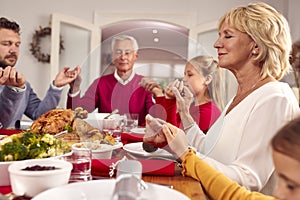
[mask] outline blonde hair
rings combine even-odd
[[[282,14],[278,12],[272,7],[264,3],[259,2],[257,3],[251,3],[246,6],[243,6],[235,8],[226,13],[219,21],[219,30],[225,21],[229,23],[231,27],[247,34],[252,38],[259,48],[259,53],[255,59],[257,62],[261,64],[261,77],[264,78],[268,76],[274,77],[276,80],[280,80],[291,67],[289,61],[289,54],[291,50],[292,44],[289,26],[287,21]]]
[[[217,61],[212,58],[214,57],[203,55],[192,58],[192,59],[187,62],[190,64],[200,73],[205,77],[209,75],[213,78],[212,79],[211,81],[208,85],[208,94],[212,99],[213,102],[218,106],[221,111],[224,107],[223,103],[222,88],[222,72],[218,65]]]

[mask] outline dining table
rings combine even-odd
[[[202,189],[200,182],[190,177],[182,176],[181,171],[183,170],[179,165],[175,164],[171,166],[175,168],[171,170],[173,171],[171,175],[169,173],[156,175],[158,174],[145,173],[147,174],[143,173],[142,177],[143,181],[150,183],[157,184],[167,187],[171,189],[176,190],[182,193],[192,200],[205,200],[206,198],[204,191]],[[141,158],[137,158],[125,150],[122,147],[117,149],[113,150],[111,159],[119,159],[124,158],[124,156],[128,159],[135,159],[143,162],[143,159],[147,162],[147,158]],[[141,142],[142,140],[140,135],[128,133],[123,134],[122,142],[124,142],[124,146],[126,144],[137,142]],[[10,186],[0,186],[0,193],[5,195],[6,194],[10,194],[11,190]],[[110,178],[107,176],[93,175],[93,180],[105,179]],[[152,161],[155,162],[155,160]],[[176,161],[173,162],[176,163]]]
[[[142,179],[146,182],[147,182],[164,185],[180,192],[184,194],[192,200],[205,200],[206,198],[200,183],[194,179],[190,177],[185,177],[181,175],[181,169],[178,168],[180,167],[176,167],[175,174],[174,176],[162,176],[148,175],[142,176]]]
[[[180,165],[175,164],[174,167],[175,167],[173,175],[155,175],[151,174],[143,175],[142,178],[145,182],[153,183],[163,185],[178,191],[182,193],[188,197],[192,200],[205,200],[206,196],[199,181],[196,180],[190,177],[183,176],[181,173],[182,169]],[[121,136],[121,141],[125,144],[137,142],[142,142],[143,140],[143,136],[142,134],[132,133],[128,132],[130,133],[122,133]],[[112,157],[113,158],[118,158],[126,156],[127,158],[131,159],[135,159],[139,160],[143,159],[132,155],[131,153],[126,151],[123,148],[114,150]]]

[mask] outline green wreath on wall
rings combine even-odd
[[[43,53],[41,50],[41,39],[47,36],[51,36],[51,27],[43,27],[45,28],[39,27],[39,30],[36,30],[34,33],[32,37],[32,41],[30,44],[31,47],[30,50],[33,56],[40,62],[46,63],[50,63],[50,54],[48,53]],[[60,47],[59,52],[60,54],[63,49],[64,51],[63,41],[60,35]]]

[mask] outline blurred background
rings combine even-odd
[[[213,45],[218,36],[217,29],[217,21],[226,11],[235,6],[248,4],[251,0],[230,0],[226,1],[212,0],[208,1],[202,0],[166,0],[162,1],[156,0],[149,1],[141,0],[131,0],[126,2],[117,0],[106,1],[102,0],[88,0],[84,1],[78,0],[26,0],[26,3],[18,0],[0,0],[1,5],[0,10],[1,16],[17,21],[21,27],[21,36],[22,42],[19,60],[16,66],[25,76],[39,96],[43,98],[51,82],[59,70],[66,66],[74,67],[78,65],[82,66],[82,72],[84,79],[82,90],[85,90],[92,81],[98,76],[112,72],[110,46],[111,39],[114,35],[122,33],[136,37],[140,47],[138,60],[134,69],[140,74],[154,78],[164,86],[170,81],[183,76],[185,62],[194,56],[202,54],[211,55],[217,60],[217,55]],[[298,21],[300,14],[297,10],[300,6],[300,1],[294,0],[262,0],[274,7],[286,17],[290,24],[293,41],[300,39],[300,25]],[[41,36],[39,42],[40,52],[51,56],[50,62],[40,62],[30,51],[34,33],[45,27],[50,27],[53,33]],[[225,103],[235,94],[236,84],[230,73],[223,71],[224,83],[223,87]],[[296,89],[293,73],[283,79]],[[59,106],[64,108],[68,86],[66,86]]]

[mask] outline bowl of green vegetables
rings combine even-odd
[[[56,139],[53,135],[45,133],[41,134],[33,133],[29,131],[21,131],[23,132],[2,137],[0,140],[0,186],[6,186],[10,185],[10,181],[8,169],[9,165],[15,162],[24,160],[37,159],[48,159],[57,158],[66,154],[70,152],[71,148],[65,141],[60,139]]]

